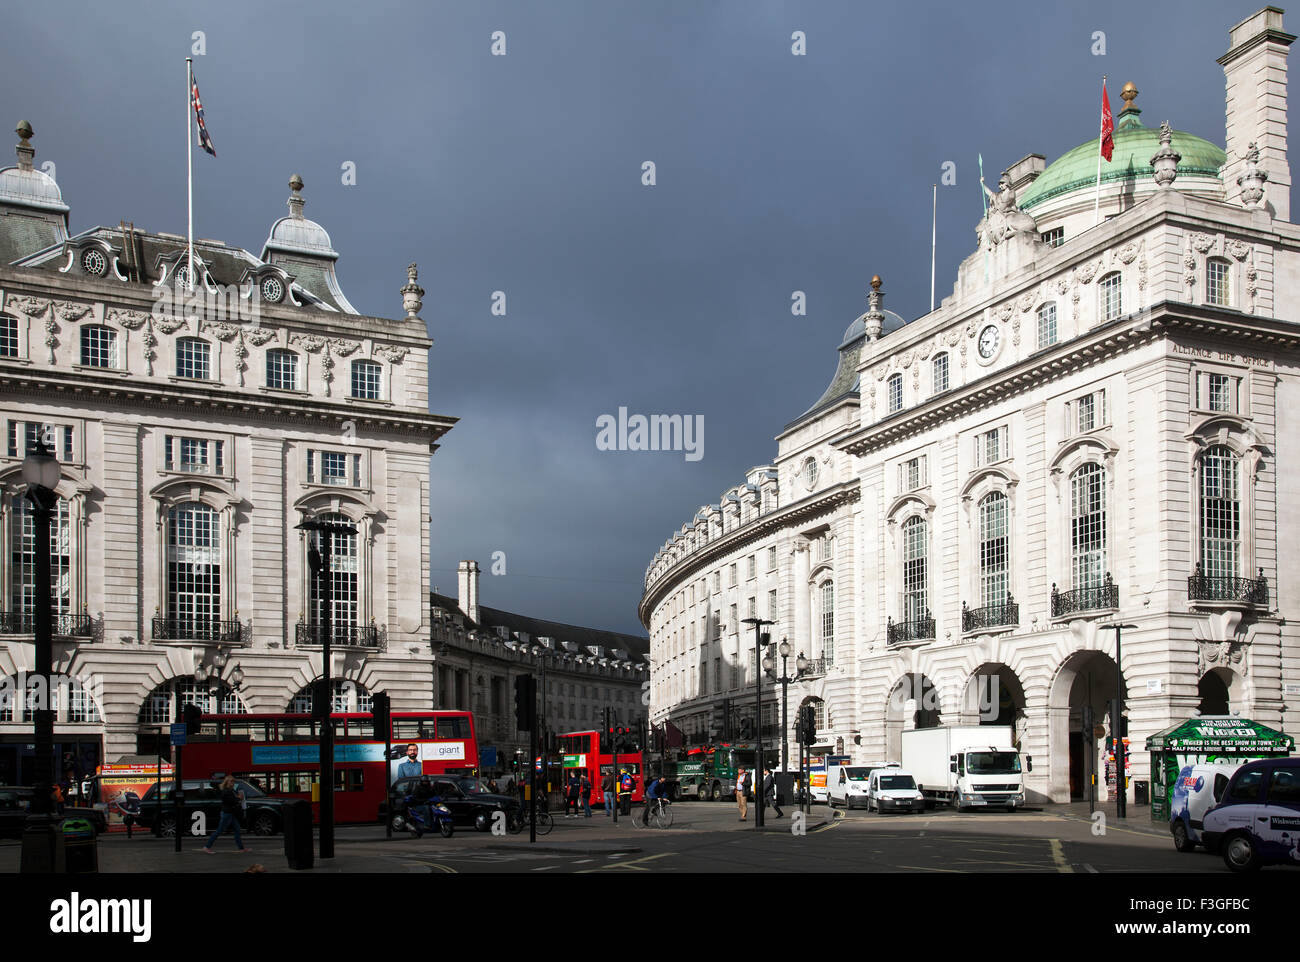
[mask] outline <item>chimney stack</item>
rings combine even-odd
[[[1265,200],[1275,219],[1289,221],[1290,172],[1287,157],[1287,49],[1296,38],[1282,30],[1283,10],[1269,6],[1247,18],[1229,31],[1229,51],[1216,61],[1224,67],[1226,86],[1225,143],[1227,158],[1222,174],[1227,203],[1242,204],[1242,189],[1237,180],[1246,170],[1246,156],[1252,143],[1259,146],[1259,168],[1267,173]]]
[[[460,561],[458,568],[458,604],[463,614],[477,624],[479,620],[479,580],[480,570],[476,561],[470,560]]]

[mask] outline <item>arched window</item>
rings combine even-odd
[[[1123,314],[1122,303],[1121,278],[1120,272],[1114,272],[1101,278],[1098,284],[1098,316],[1100,321],[1110,321],[1118,318]]]
[[[1055,302],[1046,302],[1037,309],[1037,346],[1040,350],[1057,343],[1057,314]]]
[[[331,610],[331,641],[342,644],[352,643],[359,616],[359,570],[358,539],[356,534],[323,533],[319,536],[331,538],[330,576],[332,589]],[[320,578],[313,574],[309,577],[308,608],[310,625],[323,627],[325,610],[323,593],[320,588]],[[328,523],[351,524],[351,520],[340,514],[326,514],[316,519]]]
[[[889,413],[893,413],[901,410],[903,405],[902,392],[903,388],[902,375],[897,373],[890,376],[887,381],[888,409]]]
[[[1230,294],[1230,265],[1228,261],[1221,258],[1209,258],[1206,265],[1206,278],[1205,301],[1207,305],[1231,307]]]
[[[0,357],[18,357],[18,323],[15,317],[5,314],[0,314]]]
[[[1239,482],[1239,460],[1232,450],[1224,446],[1215,446],[1207,449],[1202,456],[1200,479],[1200,574],[1208,578],[1235,578],[1241,575],[1241,506]]]
[[[296,390],[298,386],[297,379],[297,354],[293,351],[278,349],[274,349],[267,352],[266,359],[266,386],[273,389],[290,390]]]
[[[197,502],[186,502],[171,508],[167,516],[167,579],[166,608],[163,638],[221,640],[221,555],[219,518],[215,509]]]
[[[176,377],[204,380],[211,380],[210,349],[209,343],[197,338],[180,338],[176,345]]]
[[[979,504],[979,533],[980,595],[982,607],[1006,605],[1009,588],[1008,501],[1004,493],[996,491],[986,496]]]
[[[365,360],[357,360],[352,362],[351,394],[352,398],[378,400],[381,396],[381,368],[379,364],[373,361]]]
[[[81,328],[81,365],[86,366],[108,368],[119,367],[116,331],[101,325],[86,325]]]
[[[949,389],[949,357],[947,353],[940,353],[933,358],[932,365],[932,393],[937,394]]]
[[[56,674],[50,687],[49,708],[54,711],[56,721],[67,722],[98,723],[102,721],[101,713],[92,693],[78,678]],[[0,679],[0,723],[19,721],[32,722],[39,702],[44,701],[40,694],[45,690],[45,684],[38,676],[22,674]]]
[[[1071,556],[1072,586],[1076,589],[1102,586],[1106,571],[1107,529],[1105,499],[1105,469],[1095,462],[1081,465],[1071,476]]]
[[[13,503],[11,522],[11,595],[14,630],[24,633],[33,631],[36,604],[35,589],[35,560],[36,554],[35,521],[32,506],[26,497],[15,497]],[[51,519],[50,535],[51,561],[50,579],[52,611],[56,632],[59,624],[58,616],[72,615],[72,598],[71,531],[68,501],[59,498]]]
[[[920,621],[928,616],[928,523],[923,517],[912,517],[902,525],[903,547],[903,622]]]
[[[142,703],[136,723],[143,728],[148,725],[152,730],[137,732],[137,750],[145,754],[161,749],[166,752],[166,733],[158,734],[158,726],[169,725],[179,717],[185,705],[194,704],[203,714],[245,714],[248,710],[237,690],[224,680],[212,679],[201,682],[191,678],[178,678],[167,681],[152,690]]]
[[[821,585],[820,598],[821,603],[820,618],[820,628],[823,656],[827,664],[833,664],[834,658],[834,584],[830,580]]]

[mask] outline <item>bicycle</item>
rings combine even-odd
[[[548,835],[553,828],[554,822],[553,817],[546,810],[539,808],[536,813],[536,835]],[[518,834],[530,825],[530,815],[526,808],[522,808],[517,811],[516,817],[508,824],[509,831],[513,834]]]
[[[668,829],[673,823],[673,814],[669,800],[665,798],[658,798],[646,803],[651,807],[646,818],[646,823],[653,827],[661,829]]]

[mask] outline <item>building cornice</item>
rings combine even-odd
[[[1140,312],[1100,326],[1068,342],[1050,348],[979,381],[908,410],[890,416],[874,424],[847,431],[831,442],[834,447],[856,456],[864,456],[992,403],[1021,393],[1041,383],[1049,382],[1119,355],[1151,341],[1173,335],[1215,336],[1261,348],[1300,350],[1300,327],[1283,321],[1218,308],[1163,301]]]
[[[638,607],[639,618],[648,631],[650,613],[672,586],[722,557],[782,529],[843,505],[858,501],[860,497],[860,482],[856,479],[840,483],[816,495],[756,519],[712,542],[691,552],[665,571],[648,586]]]

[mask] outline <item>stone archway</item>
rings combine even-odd
[[[1198,694],[1200,698],[1198,709],[1200,716],[1240,714],[1243,710],[1245,695],[1245,683],[1241,676],[1231,669],[1224,667],[1215,667],[1204,673],[1198,683]]]
[[[958,706],[957,715],[949,720],[951,724],[1005,726],[1012,728],[1012,744],[1018,747],[1025,731],[1026,721],[1026,698],[1023,685],[1014,670],[1002,663],[988,662],[975,669],[968,679]]]
[[[886,699],[884,722],[886,761],[901,761],[902,732],[906,730],[935,727],[944,724],[938,687],[928,676],[920,672],[907,672],[895,683]]]
[[[1096,775],[1098,801],[1106,798],[1104,739],[1097,739],[1093,731],[1084,731],[1085,707],[1091,707],[1093,729],[1100,724],[1109,733],[1109,705],[1116,693],[1116,666],[1113,658],[1100,650],[1073,651],[1061,664],[1050,688],[1048,711],[1048,747],[1049,751],[1048,796],[1053,802],[1086,799],[1089,780]],[[1124,683],[1126,705],[1129,696],[1127,682]]]

